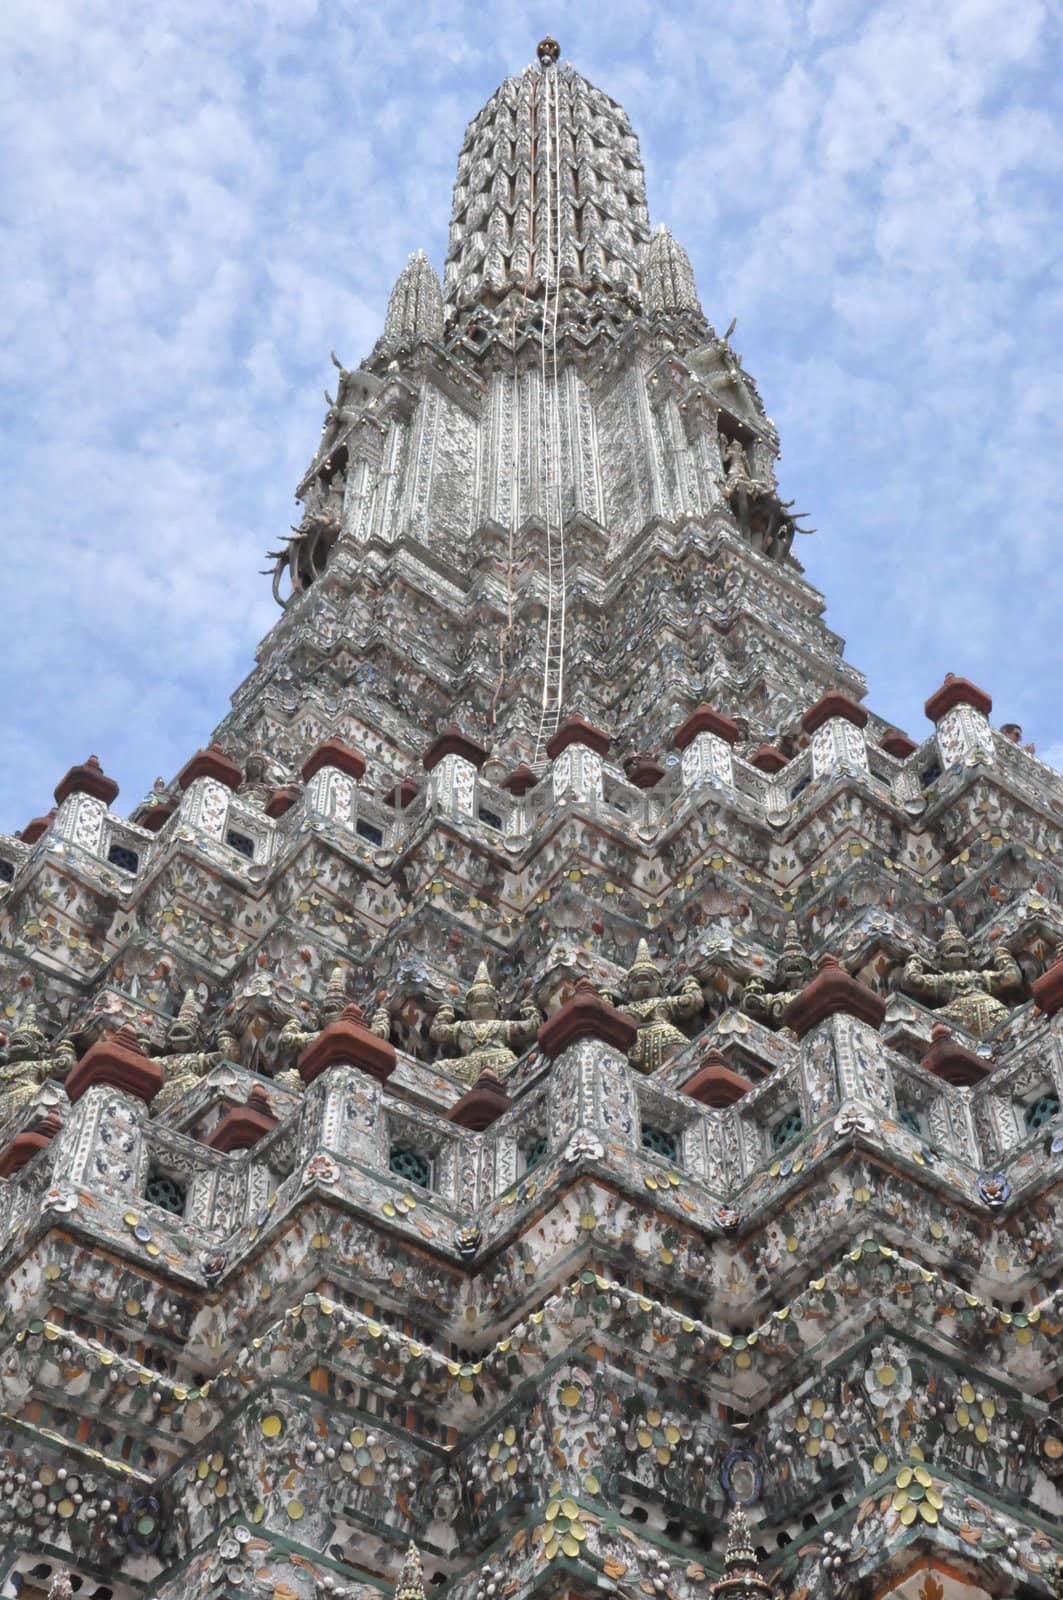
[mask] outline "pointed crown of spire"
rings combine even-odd
[[[385,339],[408,340],[416,338],[440,339],[443,333],[444,319],[442,291],[439,278],[422,250],[411,256],[407,265],[400,274],[390,297],[385,318]]]
[[[199,1007],[195,987],[189,987],[184,992],[177,1016],[178,1020],[190,1025],[196,1024],[199,1017]]]
[[[938,949],[941,954],[967,953],[970,948],[969,942],[959,926],[955,915],[951,909],[947,909],[944,914],[943,930],[938,943]]]
[[[685,250],[662,223],[646,247],[642,271],[642,288],[644,302],[648,313],[671,314],[686,312],[702,316],[702,309],[690,260]]]
[[[637,946],[635,960],[629,969],[627,974],[628,978],[641,973],[649,973],[660,978],[660,969],[652,957],[646,938],[640,938]]]
[[[342,964],[336,963],[331,969],[323,1001],[319,1012],[326,1023],[341,1015],[349,999],[346,984],[346,973]]]
[[[491,998],[497,1003],[500,999],[499,992],[492,983],[486,961],[481,961],[478,966],[472,983],[466,993],[466,1004],[471,999],[480,997]]]
[[[179,1009],[170,1022],[166,1031],[168,1040],[177,1035],[186,1035],[197,1042],[200,1036],[200,1009],[195,988],[190,986],[184,992]]]

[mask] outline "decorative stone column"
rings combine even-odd
[[[57,1141],[55,1174],[74,1187],[102,1188],[112,1195],[140,1199],[147,1156],[145,1133],[148,1104],[164,1083],[163,1069],[141,1051],[133,1027],[129,1023],[116,1034],[99,1039],[66,1078],[66,1091],[74,1107]]]
[[[592,1140],[609,1138],[635,1149],[638,1144],[637,1100],[633,1074],[626,1059],[638,1033],[634,1019],[602,999],[588,979],[581,979],[570,999],[538,1030],[539,1047],[553,1064],[549,1082],[548,1115],[553,1141],[562,1146],[581,1131]]]
[[[540,782],[529,765],[522,761],[514,770],[501,780],[500,787],[512,795],[516,802],[511,809],[506,819],[506,832],[508,836],[520,837],[528,831],[528,809],[523,797]]]
[[[552,773],[553,792],[555,800],[567,793],[574,793],[579,800],[599,805],[603,797],[602,762],[611,744],[608,736],[578,715],[572,715],[564,721],[546,746],[546,752],[553,764]]]
[[[298,1071],[308,1085],[300,1132],[300,1157],[307,1162],[316,1154],[334,1155],[371,1164],[380,1163],[383,1153],[382,1084],[396,1068],[396,1053],[393,1045],[368,1030],[359,1007],[351,1003],[319,1033],[298,1058]]]
[[[991,697],[967,679],[948,674],[941,688],[925,702],[925,714],[935,723],[938,750],[942,770],[963,761],[976,752],[981,759],[991,763],[994,759],[993,734],[987,717],[993,705]]]
[[[846,696],[833,691],[824,695],[804,714],[801,727],[811,738],[812,780],[829,774],[841,766],[852,766],[867,772],[868,764],[865,739],[862,731],[868,720],[868,711]]]
[[[440,808],[460,817],[475,819],[477,811],[477,773],[488,755],[486,749],[453,726],[438,736],[423,754],[422,762],[430,777],[432,798]]]
[[[181,801],[182,820],[191,828],[223,841],[226,837],[230,794],[240,786],[244,775],[238,765],[227,757],[218,744],[213,745],[196,753],[178,775],[178,783],[184,792]]]
[[[349,827],[354,825],[356,786],[365,773],[366,763],[360,754],[337,739],[330,739],[315,749],[303,764],[301,771],[306,787],[306,804],[309,809]]]
[[[94,855],[101,853],[104,821],[109,807],[120,791],[118,784],[104,773],[96,756],[92,754],[85,763],[71,767],[54,791],[57,808],[53,826],[59,836]]]
[[[799,1079],[803,1113],[812,1122],[847,1101],[863,1102],[881,1115],[895,1116],[896,1098],[890,1062],[878,1032],[885,1016],[886,1001],[847,973],[832,955],[822,955],[817,973],[783,1012],[782,1023],[796,1032],[801,1040]]]
[[[721,715],[705,704],[699,704],[673,734],[673,744],[682,754],[682,772],[684,787],[691,788],[703,783],[714,781],[732,788],[734,779],[732,747],[740,737],[738,726],[730,719]]]

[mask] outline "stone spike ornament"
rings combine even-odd
[[[642,274],[644,298],[647,312],[667,315],[690,313],[701,319],[702,311],[692,267],[687,253],[666,227],[662,224],[646,248]]]
[[[737,350],[704,319],[688,258],[669,233],[651,235],[640,149],[625,112],[546,40],[471,121],[458,159],[444,289],[423,255],[403,267],[374,345],[335,377],[321,440],[308,442],[298,527],[273,542],[279,618],[216,729],[125,820],[102,767],[71,765],[54,811],[0,836],[0,1360],[7,1417],[0,1463],[0,1594],[41,1594],[58,1571],[73,1592],[133,1600],[317,1600],[395,1592],[400,1600],[655,1593],[677,1600],[831,1594],[945,1600],[1050,1592],[1056,1571],[1063,1432],[1054,1409],[1063,1337],[1050,1286],[1063,1274],[1063,781],[990,721],[991,696],[963,677],[946,679],[911,738],[875,713],[791,547],[795,512],[775,479],[779,439]]]
[[[437,274],[422,251],[417,251],[400,274],[389,301],[385,318],[385,341],[400,341],[420,339],[439,340],[443,336],[444,314],[442,291]]]

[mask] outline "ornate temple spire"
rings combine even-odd
[[[687,312],[703,316],[691,262],[685,250],[662,223],[646,248],[642,276],[643,301],[647,312],[669,314]]]
[[[734,1506],[729,1522],[724,1561],[724,1576],[710,1587],[709,1593],[716,1600],[769,1600],[773,1592],[771,1584],[760,1572],[748,1522],[740,1502]]]
[[[423,1563],[419,1550],[415,1542],[411,1540],[396,1584],[395,1596],[397,1600],[425,1600],[424,1574]]]
[[[449,315],[478,306],[493,309],[514,294],[522,306],[558,292],[612,295],[624,301],[637,298],[640,260],[649,235],[644,176],[638,143],[623,108],[577,73],[558,66],[560,50],[555,40],[543,39],[538,49],[539,66],[506,80],[469,125],[458,163],[444,288]]]
[[[438,276],[423,252],[419,251],[411,257],[397,280],[389,300],[385,320],[385,339],[401,341],[419,338],[440,339],[443,332],[443,305],[442,292]]]

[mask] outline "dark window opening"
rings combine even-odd
[[[548,1151],[548,1143],[545,1136],[539,1136],[527,1145],[522,1151],[523,1159],[523,1170],[525,1174],[529,1173],[545,1159]]]
[[[15,874],[15,868],[14,863],[4,858],[0,858],[0,882],[8,883],[12,882]]]
[[[174,1177],[160,1169],[152,1169],[149,1175],[145,1191],[145,1199],[151,1204],[176,1216],[184,1216],[187,1202],[187,1186]]]
[[[478,812],[479,818],[489,826],[497,830],[501,831],[503,825],[502,818],[485,806],[480,805]]]
[[[107,861],[125,872],[135,874],[139,866],[139,856],[136,852],[126,847],[116,844],[112,844],[108,852]]]
[[[226,843],[233,849],[250,860],[254,860],[255,850],[254,841],[249,837],[233,829],[228,829],[226,836]]]
[[[1037,1098],[1025,1109],[1025,1125],[1028,1133],[1036,1132],[1060,1114],[1060,1097],[1053,1091],[1048,1091]]]
[[[641,1142],[643,1147],[673,1162],[678,1161],[679,1147],[679,1140],[676,1134],[662,1128],[653,1126],[643,1126]]]
[[[356,834],[378,847],[384,844],[384,834],[382,829],[362,819],[358,819],[356,823]]]
[[[389,1171],[408,1182],[427,1189],[430,1185],[431,1166],[428,1160],[410,1148],[392,1145],[389,1156]]]
[[[803,1121],[800,1110],[794,1109],[782,1117],[773,1128],[771,1134],[772,1147],[777,1150],[781,1149],[800,1133],[803,1127]]]

